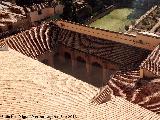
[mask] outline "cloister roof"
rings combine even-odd
[[[160,45],[158,45],[147,58],[148,59],[145,59],[141,65],[141,68],[147,69],[149,71],[158,76],[160,76]]]
[[[9,51],[1,51],[0,54],[0,87],[0,107],[1,107],[0,111],[1,119],[8,116],[12,114],[12,119],[16,120],[23,116],[31,117],[27,119],[35,119],[36,116],[40,117],[45,117],[50,116],[55,117],[52,115],[57,115],[60,119],[64,119],[68,115],[76,115],[77,119],[81,119],[88,120],[98,119],[102,120],[107,118],[107,120],[152,120],[159,120],[160,116],[156,115],[156,114],[137,105],[131,103],[119,97],[112,96],[110,101],[106,103],[99,105],[94,105],[90,103],[90,99],[97,93],[98,89],[88,84],[52,68],[13,50],[9,49]]]

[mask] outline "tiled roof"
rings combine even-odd
[[[145,59],[141,65],[141,68],[145,69],[151,72],[155,75],[160,76],[160,45],[158,45],[147,58],[146,61]]]
[[[137,68],[150,52],[150,51],[144,49],[138,48],[120,43],[111,41],[109,40],[105,40],[87,35],[74,32],[60,28],[50,21],[49,23],[42,24],[41,26],[35,27],[30,30],[21,33],[11,37],[7,38],[7,43],[11,48],[16,50],[24,54],[33,58],[38,58],[36,57],[48,50],[54,50],[54,49],[57,45],[57,41],[58,39],[58,43],[82,52],[93,55],[112,62],[119,65],[121,70],[124,70],[133,69]],[[49,24],[53,24],[54,25],[49,25]]]
[[[34,4],[31,6],[24,6],[24,8],[25,12],[29,12],[38,11],[48,7],[55,7],[55,6],[57,3],[53,1],[50,3],[47,2],[38,4]]]
[[[148,79],[146,78],[140,78],[140,71],[117,72],[107,83],[107,85],[101,90],[99,94],[94,97],[92,101],[95,103],[99,104],[104,102],[107,97],[108,99],[109,93],[111,93],[117,96],[120,96],[132,102],[140,105],[141,106],[145,107],[145,108],[157,113],[160,113],[160,103],[159,105],[160,97],[160,74],[159,75],[160,67],[160,45],[158,45],[149,55],[142,63],[140,67],[149,71],[158,76],[157,78]]]
[[[8,35],[13,33],[13,31],[19,30],[17,29],[13,29],[15,30],[11,29],[9,31],[8,26],[10,25],[14,25],[12,24],[16,25],[13,23],[16,23],[23,19],[26,19],[26,15],[22,7],[21,7],[14,5],[8,3],[10,2],[2,2],[4,1],[0,2],[0,6],[4,8],[2,10],[1,8],[0,17],[0,37],[3,38],[6,36],[8,36]],[[6,7],[3,7],[4,6]]]
[[[59,43],[60,43],[71,48],[93,55],[104,59],[115,63],[120,65],[122,69],[127,68],[127,65],[130,69],[134,68],[138,68],[141,63],[147,56],[150,52],[150,51],[143,49],[120,43],[102,39],[95,37],[90,36],[85,34],[86,33],[82,34],[75,32],[70,31],[65,29],[61,29],[59,33],[59,37],[58,39]]]
[[[35,116],[36,117],[40,118],[40,116],[46,118],[49,116],[54,120],[54,116],[58,116],[60,120],[61,119],[66,119],[65,117],[69,115],[76,115],[76,119],[83,120],[116,120],[159,120],[160,116],[137,105],[131,103],[119,97],[112,96],[111,100],[106,103],[99,105],[90,104],[90,100],[96,93],[98,89],[86,83],[72,77],[52,68],[41,63],[37,61],[27,57],[17,52],[10,49],[9,51],[0,52],[0,66],[1,64],[0,71],[0,109],[0,118],[3,119],[12,115],[12,119],[11,117],[10,120],[14,119],[15,120],[22,119],[22,114],[24,118],[25,117],[30,117],[27,119],[32,119],[36,120]],[[71,117],[67,119],[72,119]]]
[[[142,16],[141,17],[141,18],[136,21],[135,26],[134,24],[131,30],[132,31],[140,31],[138,32],[144,31],[148,31],[147,34],[151,34],[149,32],[156,34],[157,34],[157,36],[160,34],[156,33],[158,29],[160,26],[160,15],[159,10],[160,12],[160,6],[158,5],[157,5],[153,7]]]
[[[18,6],[9,2],[4,2],[3,0],[0,4],[1,6],[5,6],[3,8],[3,10],[11,11],[9,12],[13,13],[11,12],[15,13],[16,12],[17,14],[17,11],[19,15],[20,14],[25,15],[26,14],[24,10],[23,11],[23,7]]]
[[[52,37],[51,33],[53,36],[56,31],[56,27],[53,25],[47,23],[37,27],[33,27],[32,29],[22,32],[18,34],[5,39],[7,45],[11,48],[27,56],[31,57],[35,59],[39,56],[43,54],[47,51],[54,51],[55,46],[56,42],[56,38]]]
[[[0,51],[3,51],[8,49],[8,47],[7,47],[5,42],[4,41],[0,41]]]
[[[1,11],[0,16],[0,23],[11,22],[17,22],[15,17],[8,12],[6,11]]]
[[[157,113],[160,114],[160,102],[159,104],[160,98],[160,78],[154,79],[140,79],[139,71],[132,71],[128,72],[124,72],[126,73],[121,72],[117,72],[117,74],[112,77],[107,83],[107,84],[102,90],[99,94],[92,99],[93,102],[99,104],[103,103],[109,96],[107,93],[110,93],[116,96],[119,96],[131,102],[139,105],[147,109]],[[107,92],[108,91],[110,92]]]

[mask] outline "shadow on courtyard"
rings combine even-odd
[[[92,63],[92,68],[90,74],[87,74],[86,65],[86,61],[85,61],[80,57],[77,58],[76,67],[75,65],[73,69],[72,65],[71,56],[69,54],[65,54],[65,56],[66,57],[62,58],[62,56],[60,56],[56,55],[54,59],[54,68],[63,72],[70,75],[87,83],[99,88],[100,87],[105,86],[105,82],[103,81],[102,72],[102,67],[98,64],[94,63],[93,65]],[[60,60],[62,59],[65,61]]]

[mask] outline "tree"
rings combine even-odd
[[[35,2],[35,4],[39,4],[46,1],[47,0],[15,0],[15,3],[20,6],[24,6],[25,5],[30,6],[34,4]]]
[[[73,21],[77,22],[76,12],[76,8],[73,2],[73,0],[60,0],[61,4],[65,5],[64,6],[63,12],[63,16],[62,16],[64,19]]]
[[[96,6],[97,5],[97,1],[95,0],[86,0],[86,1],[92,8]]]

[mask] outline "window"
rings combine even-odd
[[[42,14],[42,10],[38,10],[38,15]]]

